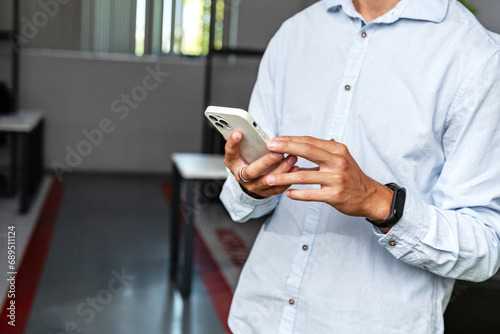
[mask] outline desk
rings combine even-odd
[[[170,277],[179,289],[184,298],[189,298],[191,290],[194,238],[194,217],[201,211],[195,202],[195,184],[197,181],[210,180],[225,180],[227,176],[223,155],[200,154],[186,153],[174,153],[172,156],[173,163],[172,168],[173,177],[171,219],[170,238],[171,244]],[[181,205],[181,187],[184,182],[185,186],[185,206],[184,211]],[[180,213],[183,214],[185,224],[183,236],[180,232]]]
[[[23,214],[29,211],[30,204],[37,191],[43,175],[43,138],[44,116],[42,111],[22,111],[16,114],[0,116],[0,133],[12,134],[13,140],[11,159],[11,176],[13,179],[13,188],[16,189],[17,182],[16,181],[17,152],[18,150],[16,136],[20,138],[21,162],[21,171],[20,206],[19,211]]]

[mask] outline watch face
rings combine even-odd
[[[395,225],[400,219],[403,215],[404,208],[406,196],[406,190],[394,183],[390,183],[385,185],[395,192],[394,193],[393,198],[391,206],[391,213],[389,217],[385,221],[376,223],[367,219],[369,222],[378,227],[391,227]]]
[[[399,219],[404,216],[403,215],[403,211],[405,207],[406,193],[405,189],[400,187],[397,191],[396,198],[396,202],[394,206],[394,215]]]
[[[403,216],[403,214],[406,196],[405,188],[401,188],[397,190],[395,205],[394,210],[394,214],[398,220],[399,219]]]

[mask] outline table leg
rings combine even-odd
[[[17,144],[17,133],[13,132],[2,132],[0,135],[5,136],[6,144],[4,148],[7,152],[9,154],[8,169],[6,172],[5,188],[0,188],[0,196],[15,196],[17,189],[17,152],[18,149]]]
[[[35,166],[35,184],[36,192],[39,188],[39,187],[43,180],[43,175],[44,175],[43,171],[44,149],[44,122],[43,118],[40,122],[36,131],[36,135],[34,145],[34,150],[36,155]]]
[[[181,176],[179,172],[175,163],[172,166],[172,198],[171,211],[170,234],[170,276],[172,281],[175,282],[177,281],[178,264],[179,256],[179,248],[180,226],[180,196]]]
[[[9,138],[10,160],[10,179],[11,177],[10,189],[8,193],[10,195],[15,195],[17,190],[18,182],[18,175],[17,171],[18,163],[18,158],[17,154],[18,148],[18,137],[17,133],[9,133]]]
[[[21,133],[21,178],[20,209],[20,213],[23,214],[27,212],[29,207],[30,187],[30,183],[31,175],[30,171],[31,167],[31,159],[32,155],[30,142],[31,142],[30,133]]]
[[[24,214],[28,212],[32,202],[37,193],[43,177],[43,120],[30,132],[21,134],[21,182],[20,205],[20,213]]]
[[[180,285],[181,294],[185,298],[189,298],[191,292],[192,276],[193,260],[194,238],[194,232],[195,234],[194,226],[195,210],[194,203],[195,191],[194,187],[196,182],[193,180],[186,180],[186,207],[184,216],[185,220],[184,233],[183,254],[182,273],[182,281]]]

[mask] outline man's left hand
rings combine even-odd
[[[318,168],[302,169],[293,173],[285,173],[267,176],[266,181],[271,186],[282,186],[296,184],[320,184],[322,189],[306,189],[302,190],[292,189],[287,190],[286,194],[290,199],[305,201],[317,201],[327,203],[346,215],[365,217],[373,221],[383,221],[389,216],[393,193],[392,190],[367,176],[360,168],[345,145],[334,141],[323,140],[312,137],[281,136],[267,143],[267,148],[273,152],[290,154],[304,158],[318,165]]]

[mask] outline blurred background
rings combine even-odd
[[[221,154],[222,141],[205,120],[203,112],[208,104],[247,108],[262,53],[273,35],[285,20],[315,2],[308,0],[0,0],[0,253],[1,301],[7,301],[9,264],[6,257],[9,231],[16,230],[18,284],[24,284],[24,295],[16,294],[18,327],[4,327],[6,314],[2,313],[0,333],[227,333],[225,318],[235,282],[261,223],[257,222],[249,227],[234,227],[214,195],[220,187],[221,180],[204,181],[196,188],[207,202],[197,220],[218,222],[209,232],[197,227],[193,289],[190,299],[182,298],[170,282],[168,270],[171,257],[171,217],[173,169],[172,154],[176,152]],[[447,316],[447,333],[500,333],[500,322],[493,316],[500,314],[500,279],[481,284],[457,283]],[[500,34],[500,1],[470,0],[463,2],[487,29]],[[221,275],[226,284],[226,297],[219,296],[202,265],[212,262],[216,271],[227,264]]]

